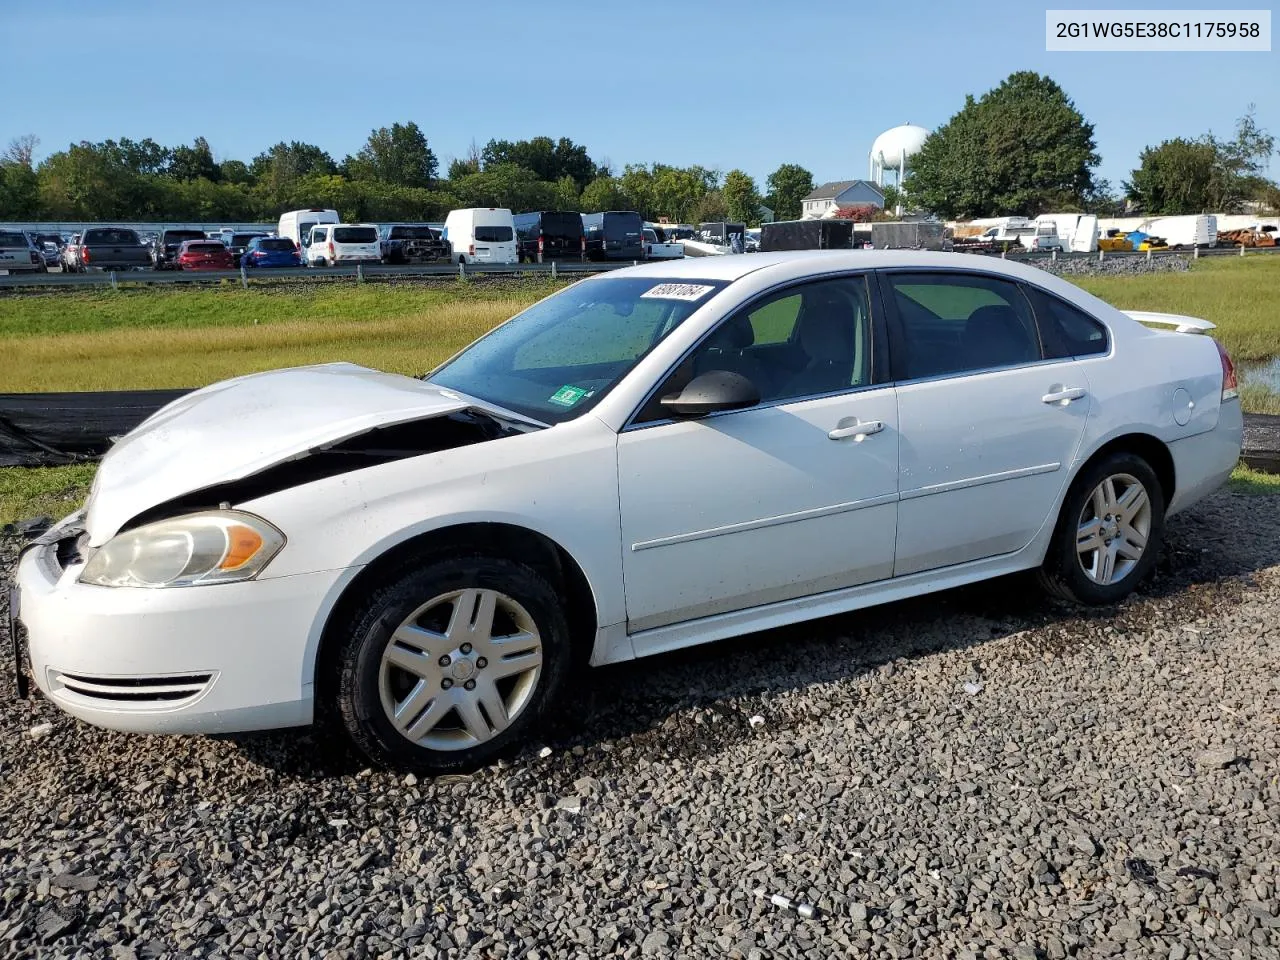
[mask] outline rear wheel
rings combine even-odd
[[[1128,596],[1152,569],[1163,541],[1165,505],[1162,488],[1149,464],[1134,453],[1116,453],[1087,467],[1075,480],[1066,498],[1040,576],[1048,591],[1065,599],[1089,605],[1113,604]]]
[[[467,769],[489,761],[524,740],[536,726],[567,673],[570,649],[568,627],[555,590],[537,572],[520,563],[491,556],[425,560],[369,595],[342,626],[337,661],[336,708],[346,732],[360,750],[379,763],[436,773]]]

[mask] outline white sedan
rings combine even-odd
[[[1032,569],[1054,593],[1088,604],[1110,604],[1129,594],[1154,565],[1166,519],[1222,485],[1240,454],[1242,418],[1233,365],[1199,319],[1123,313],[1057,277],[1009,262],[966,255],[861,251],[751,255],[648,264],[581,281],[532,306],[419,380],[340,363],[251,375],[204,388],[169,405],[116,444],[103,460],[86,509],[56,526],[21,555],[15,611],[29,634],[30,671],[41,690],[65,711],[99,726],[142,732],[228,732],[306,724],[326,717],[376,761],[435,772],[477,765],[528,736],[577,665],[611,663]]]

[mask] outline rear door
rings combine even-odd
[[[1030,302],[1016,283],[1007,279],[964,271],[883,271],[881,280],[889,315],[901,437],[899,474],[900,502],[894,574],[898,576],[1017,551],[1028,544],[1051,515],[1083,435],[1089,407],[1089,385],[1082,363],[1069,356],[1054,359],[1042,342]]]
[[[643,255],[643,224],[638,214],[620,213],[605,213],[603,231],[605,255],[611,259],[641,259]]]

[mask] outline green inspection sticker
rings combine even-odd
[[[549,397],[549,402],[566,407],[571,407],[580,401],[588,392],[584,389],[579,387],[568,385],[564,385]]]

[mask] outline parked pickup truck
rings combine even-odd
[[[645,227],[643,231],[643,237],[644,255],[646,259],[655,260],[684,258],[684,244],[677,242],[663,242],[659,240],[655,229]]]
[[[148,268],[151,264],[151,254],[149,248],[142,243],[134,230],[117,227],[87,228],[81,236],[75,255],[73,270],[80,272],[91,270],[118,271]]]
[[[439,260],[448,261],[451,257],[451,245],[440,237],[440,231],[425,224],[394,224],[385,226],[381,229],[381,258],[385,264],[402,264],[432,262]]]

